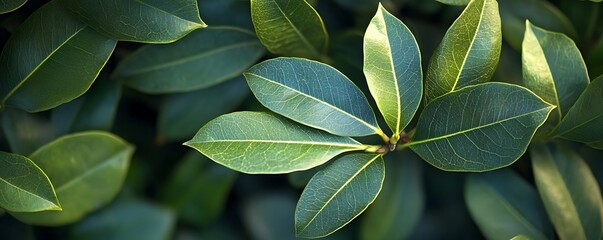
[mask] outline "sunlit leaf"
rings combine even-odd
[[[463,6],[469,4],[469,2],[472,0],[435,0],[437,1],[445,4],[459,6]]]

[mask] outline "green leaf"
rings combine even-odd
[[[471,175],[468,177],[465,185],[465,198],[470,212],[474,220],[487,239],[510,239],[515,236],[519,235],[523,235],[529,239],[552,239],[553,233],[553,229],[550,224],[540,198],[535,188],[513,171],[508,169],[503,169],[486,173]]]
[[[365,96],[348,78],[334,68],[322,63],[304,59],[294,58],[276,58],[259,63],[244,73],[250,88],[260,102],[269,109],[293,120],[309,126],[323,130],[336,135],[347,136],[362,136],[374,134],[384,135],[377,123],[375,116]]]
[[[414,230],[422,216],[425,203],[425,195],[423,187],[421,160],[418,156],[409,150],[401,152],[392,152],[385,156],[385,160],[389,162],[386,171],[386,177],[382,189],[374,203],[369,207],[364,215],[364,219],[360,228],[360,239],[368,240],[373,239],[407,239]]]
[[[526,21],[526,31],[524,38],[522,49],[523,79],[524,85],[549,103],[558,106],[549,120],[552,129],[558,122],[569,110],[589,83],[588,73],[583,59],[579,50],[573,41],[563,34],[548,31],[533,25],[528,21]]]
[[[603,149],[603,108],[599,107],[603,101],[603,76],[601,76],[592,81],[586,89],[580,96],[576,102],[561,121],[558,126],[553,132],[554,135],[570,140],[590,144],[593,148]]]
[[[328,35],[326,29],[320,16],[313,7],[304,0],[251,0],[251,11],[253,24],[257,35],[264,46],[271,52],[275,54],[316,59],[320,58],[326,51],[328,42]]]
[[[24,5],[27,1],[28,0],[2,0],[0,3],[0,14],[8,13],[17,9]]]
[[[384,118],[394,135],[395,140],[399,139],[399,135],[412,119],[418,108],[423,94],[421,60],[419,48],[415,39],[411,32],[402,22],[392,15],[380,4],[376,14],[371,21],[366,31],[364,39],[364,71],[371,94],[375,99],[378,107]]]
[[[132,200],[128,199],[117,202],[98,212],[91,215],[73,226],[69,234],[69,239],[77,239],[100,240],[106,239],[119,240],[137,239],[158,240],[169,239],[171,236],[176,223],[176,216],[170,211],[161,207],[139,200]]]
[[[457,6],[461,6],[468,5],[471,0],[435,0],[437,1],[445,4]]]
[[[367,147],[350,138],[331,135],[322,131],[302,126],[291,121],[268,113],[254,112],[235,112],[218,117],[200,129],[194,138],[184,144],[197,150],[216,162],[234,170],[246,173],[261,174],[277,174],[310,169],[322,164],[341,153],[357,150],[363,150]]]
[[[17,107],[30,112],[36,112],[49,109],[70,101],[82,95],[88,89],[107,61],[117,42],[99,34],[74,18],[53,0],[39,9],[30,16],[11,37],[6,44],[0,58],[0,91],[1,105]]]
[[[55,188],[58,199],[60,199],[63,210],[59,212],[17,213],[11,213],[14,217],[27,224],[45,226],[57,226],[69,224],[77,221],[88,213],[97,209],[112,200],[120,190],[126,174],[133,148],[124,141],[113,135],[102,132],[83,132],[62,137],[42,147],[33,153],[30,157],[49,177]]]
[[[199,31],[194,32],[175,43],[167,45],[148,45],[143,47],[123,60],[113,73],[113,77],[140,91],[148,93],[167,93],[191,91],[212,86],[233,78],[239,75],[259,59],[263,54],[265,50],[252,32],[244,29],[229,27],[212,27]]]
[[[546,145],[534,145],[530,152],[534,174],[534,179],[548,215],[554,226],[560,239],[601,239],[603,231],[603,202],[599,187],[589,167],[580,156],[567,147],[560,144],[550,144]]]
[[[312,238],[324,237],[336,231],[350,222],[360,214],[375,200],[381,189],[385,175],[385,165],[381,155],[362,153],[345,155],[316,174],[310,181],[303,192],[296,207],[295,216],[296,235],[299,237]]]
[[[189,139],[204,125],[211,120],[219,116],[233,111],[242,103],[249,94],[249,89],[244,78],[241,76],[234,79],[209,88],[186,93],[167,95],[160,104],[158,130],[161,139],[170,141],[177,140]]]
[[[569,19],[557,8],[554,5],[547,1],[539,0],[505,0],[503,1],[499,1],[500,7],[500,11],[502,22],[503,38],[515,49],[520,50],[522,45],[522,41],[524,38],[526,20],[528,20],[536,25],[552,31],[564,33],[574,39],[576,39],[577,35],[576,31]]]
[[[29,159],[23,156],[15,154],[0,152],[0,207],[9,211],[16,212],[34,212],[50,210],[62,210],[57,198],[54,187],[44,172],[34,163]]]
[[[112,127],[121,94],[121,86],[117,81],[112,81],[106,77],[101,76],[92,86],[90,91],[73,101],[53,109],[51,113],[51,120],[53,124],[58,130],[61,135],[74,132],[89,130],[102,130],[109,131]]]
[[[443,96],[433,101],[427,105],[419,118],[415,133],[409,146],[424,159],[436,167],[448,171],[487,171],[508,166],[524,154],[537,128],[542,125],[554,107],[545,102],[528,90],[520,86],[502,83],[486,83],[465,88]]]
[[[189,152],[176,167],[168,181],[162,188],[160,195],[163,203],[178,213],[178,217],[192,224],[203,226],[209,225],[219,217],[225,206],[227,198],[237,176],[236,172],[232,171],[214,163],[203,156],[195,152]]]
[[[14,109],[8,109],[2,113],[2,128],[11,150],[11,152],[27,156],[43,145],[53,140],[58,136],[57,129],[47,120],[37,115]]]
[[[183,37],[195,29],[203,28],[207,26],[200,18],[197,4],[197,0],[173,0],[169,1],[149,0],[122,0],[116,1],[94,0],[59,0],[63,6],[70,10],[77,15],[79,19],[99,32],[118,40],[151,43],[168,43],[173,42]]]
[[[442,41],[433,54],[428,67],[425,85],[425,97],[427,102],[445,94],[462,88],[466,86],[474,85],[488,81],[494,73],[499,60],[501,49],[502,38],[500,18],[498,10],[498,3],[494,0],[473,0],[469,4],[448,30]]]

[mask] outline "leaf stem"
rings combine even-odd
[[[389,145],[368,145],[366,149],[365,148],[365,152],[375,153],[384,154],[388,152],[389,151],[388,146]]]
[[[384,142],[385,143],[389,143],[390,139],[380,128],[377,133],[382,139]]]

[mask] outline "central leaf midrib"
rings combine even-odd
[[[344,114],[354,119],[376,132],[379,132],[379,129],[365,121],[352,114],[345,111],[329,103],[319,99],[306,93],[302,92],[299,90],[286,85],[267,78],[253,73],[248,72],[244,74],[252,75],[259,78],[271,83],[281,86],[297,93],[313,100],[323,104]]]
[[[57,194],[63,190],[75,184],[81,180],[93,174],[98,170],[104,168],[104,167],[109,165],[116,161],[122,160],[121,156],[128,154],[129,150],[129,149],[125,148],[127,149],[123,149],[112,156],[109,157],[109,160],[101,162],[101,163],[91,167],[87,167],[87,171],[64,183],[56,189]]]
[[[442,136],[416,141],[412,141],[406,146],[411,146],[430,142],[444,139],[452,137],[469,132],[477,130],[488,127],[505,122],[533,114],[534,114],[541,111],[546,110],[550,111],[551,106],[547,106],[549,107],[539,109],[535,111],[526,113],[508,118],[489,123],[475,127],[474,127],[456,132],[447,134]]]
[[[276,1],[277,0],[272,0],[273,2],[276,6],[279,11],[285,19],[290,25],[295,32],[305,45],[307,45],[315,56],[320,56],[320,53],[299,30],[291,21],[287,16],[280,6]],[[307,4],[305,1],[306,0],[302,0],[303,2]]]
[[[343,144],[332,142],[313,142],[297,141],[275,140],[265,140],[245,139],[239,140],[235,139],[233,140],[216,140],[194,141],[189,142],[192,144],[215,143],[227,142],[228,143],[244,143],[248,142],[253,143],[263,143],[282,144],[286,144],[309,145],[318,145],[325,146],[344,147],[348,147],[356,149],[362,149],[365,147],[360,144]]]
[[[372,163],[378,158],[382,155],[376,155],[375,157],[371,159],[354,173],[349,179],[344,182],[341,187],[336,190],[335,192],[325,203],[308,222],[303,228],[300,232],[304,232],[310,225],[322,212],[331,202],[344,188],[348,186],[351,181],[352,181],[363,171]]]
[[[193,24],[202,26],[203,24],[200,22],[196,22],[186,19],[182,17],[169,12],[158,7],[151,5],[140,0],[134,0],[142,5],[156,10],[165,14],[173,16],[186,22],[195,23]],[[197,19],[200,20],[200,19],[201,18]]]
[[[386,37],[388,40],[387,46],[389,54],[389,56],[388,56],[390,64],[392,71],[391,71],[393,76],[395,89],[396,99],[395,98],[396,102],[397,110],[396,108],[397,114],[397,119],[395,119],[396,123],[396,129],[392,129],[394,135],[399,134],[400,132],[401,113],[402,111],[401,106],[401,102],[400,104],[401,99],[398,80],[394,62],[393,58],[393,54],[391,46],[391,42],[389,40],[389,34],[387,25],[387,21],[385,19],[384,12],[382,12],[381,17],[383,20],[385,31]],[[381,9],[381,7],[379,11],[383,11]]]
[[[487,0],[484,0],[480,12],[480,16],[478,22],[478,24],[471,40],[471,42],[467,51],[464,57],[460,68],[454,83],[452,87],[448,92],[452,92],[455,91],[456,86],[457,86],[464,69],[464,67],[466,63],[475,41],[476,37],[478,34],[482,23],[484,12],[484,10],[487,4]]]
[[[50,200],[31,192],[13,184],[9,182],[3,178],[0,178],[1,181],[4,182],[10,186],[11,186],[20,190],[30,195],[40,199],[44,201],[53,205],[54,206],[58,207],[59,206]]]

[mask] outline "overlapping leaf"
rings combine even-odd
[[[28,0],[2,0],[0,3],[0,14],[8,13],[17,9],[24,5],[27,1]]]
[[[9,211],[16,212],[36,212],[50,210],[62,210],[57,197],[54,188],[47,175],[33,162],[29,159],[23,156],[15,154],[0,152],[0,207]]]
[[[108,59],[116,45],[116,41],[99,34],[74,18],[65,10],[60,7],[56,1],[52,1],[39,9],[30,16],[11,37],[6,44],[0,58],[0,105],[14,106],[32,112],[46,110],[72,100],[81,95],[88,89]]]
[[[445,4],[459,6],[463,6],[468,4],[471,0],[435,0],[437,1]]]
[[[313,7],[304,0],[251,0],[251,10],[252,18],[256,33],[261,42],[270,52],[281,55],[318,59],[325,53],[328,42],[328,34],[320,16]]]
[[[548,31],[533,25],[528,21],[526,21],[526,32],[524,36],[522,51],[523,81],[525,86],[541,97],[546,101],[557,106],[549,120],[553,128],[558,122],[569,110],[589,83],[588,73],[583,59],[579,50],[572,40],[562,34]]]
[[[367,149],[367,148],[351,138],[331,135],[322,131],[302,126],[291,121],[268,113],[252,112],[236,112],[218,117],[201,128],[194,138],[184,144],[197,150],[216,162],[234,170],[246,173],[257,173],[276,174],[304,170],[320,165],[339,154],[344,152]]]
[[[599,186],[589,167],[579,155],[567,147],[560,144],[549,144],[547,145],[535,145],[531,147],[530,156],[531,156],[535,182],[549,217],[555,228],[560,239],[601,239],[603,232],[603,203]]]
[[[559,136],[563,138],[575,141],[583,142],[588,144],[595,148],[603,149],[603,108],[600,107],[603,102],[603,75],[592,81],[592,82],[580,96],[573,106],[562,120],[557,128],[553,131],[553,135]]]
[[[133,149],[127,143],[113,135],[101,132],[83,132],[62,137],[42,147],[33,153],[30,157],[48,176],[55,188],[57,196],[60,201],[63,210],[59,212],[17,213],[10,213],[16,218],[23,222],[31,225],[58,226],[76,222],[88,213],[101,207],[113,199],[120,190],[125,177]]]
[[[553,233],[553,229],[548,220],[541,200],[536,190],[528,182],[524,180],[517,174],[511,170],[505,169],[491,172],[473,175],[468,178],[465,185],[465,197],[468,207],[473,218],[480,229],[487,239],[510,239],[515,236],[522,235],[530,239],[536,240],[540,239],[544,240],[552,238]]]
[[[41,116],[15,109],[8,109],[2,113],[2,128],[12,153],[15,153],[23,155],[29,155],[43,145],[51,141],[58,136],[56,128],[47,120],[41,117]]]
[[[399,134],[412,119],[419,106],[421,98],[423,94],[421,60],[419,48],[414,37],[410,31],[402,22],[385,10],[380,4],[377,12],[370,23],[364,37],[364,71],[371,94],[375,99],[381,113],[394,135],[394,140],[399,139]]]
[[[472,0],[463,12],[448,30],[442,41],[434,53],[430,61],[427,72],[425,85],[426,101],[429,102],[438,97],[466,86],[478,84],[490,80],[497,66],[500,54],[502,41],[500,19],[497,2],[493,0]]]
[[[382,155],[359,153],[344,156],[316,174],[310,181],[303,192],[296,207],[295,218],[296,233],[298,237],[313,238],[322,237],[331,234],[351,221],[361,213],[375,200],[381,189],[385,175],[385,166]]]
[[[325,64],[309,60],[296,58],[276,58],[257,64],[244,73],[250,88],[260,102],[269,109],[300,123],[338,135],[345,136],[362,136],[374,134],[384,135],[382,131],[378,126],[373,112],[365,96],[347,77],[335,69]]]
[[[419,118],[415,133],[409,146],[425,160],[440,169],[452,171],[484,171],[496,169],[509,165],[518,159],[526,150],[537,128],[543,124],[549,113],[555,108],[525,88],[514,85],[499,83],[487,83],[465,88],[438,98],[427,105]]]
[[[99,32],[118,40],[152,43],[167,43],[176,41],[192,31],[201,28],[206,27],[206,25],[200,18],[197,4],[197,0],[173,0],[169,1],[151,0],[117,0],[113,1],[99,0],[59,0],[61,4],[74,13],[84,22]]]

